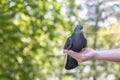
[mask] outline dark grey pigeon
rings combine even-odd
[[[78,52],[82,50],[82,49],[86,47],[87,41],[83,34],[82,29],[84,28],[80,25],[77,25],[74,30],[74,31],[70,37],[68,37],[64,47],[64,49],[72,50],[76,52]],[[66,62],[65,69],[69,70],[74,68],[78,66],[78,64],[77,60],[76,60],[70,56],[68,54],[67,57]]]

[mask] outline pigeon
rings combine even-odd
[[[87,40],[84,35],[82,29],[83,31],[83,26],[79,24],[79,25],[76,26],[71,36],[67,38],[66,42],[64,46],[64,49],[71,50],[76,51],[74,52],[79,52],[80,51],[84,48],[86,47],[87,41]],[[78,61],[70,56],[70,55],[67,54],[66,59],[65,69],[68,70],[74,69],[74,68],[78,66]]]

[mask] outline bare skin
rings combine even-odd
[[[66,53],[77,60],[78,62],[82,62],[90,60],[102,60],[114,62],[120,62],[120,49],[105,50],[97,50],[86,48],[88,49],[85,49],[79,52],[78,53],[71,50],[63,50],[64,53]]]

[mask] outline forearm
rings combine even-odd
[[[114,50],[109,50],[97,51],[97,55],[96,55],[95,59],[104,60],[116,62],[120,62],[120,49],[112,49]]]

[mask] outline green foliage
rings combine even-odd
[[[48,2],[44,1],[31,1],[33,0],[25,1],[21,0],[7,1],[2,0],[0,4],[0,31],[0,38],[1,36],[0,43],[0,70],[0,79],[3,80],[30,80],[41,79],[43,80],[53,76],[57,76],[59,77],[60,72],[63,68],[64,64],[63,65],[64,57],[65,56],[60,56],[60,51],[63,46],[63,42],[65,35],[64,36],[64,31],[70,29],[68,26],[70,26],[69,22],[67,21],[63,21],[62,15],[60,13],[60,4],[59,4],[55,1]]]

